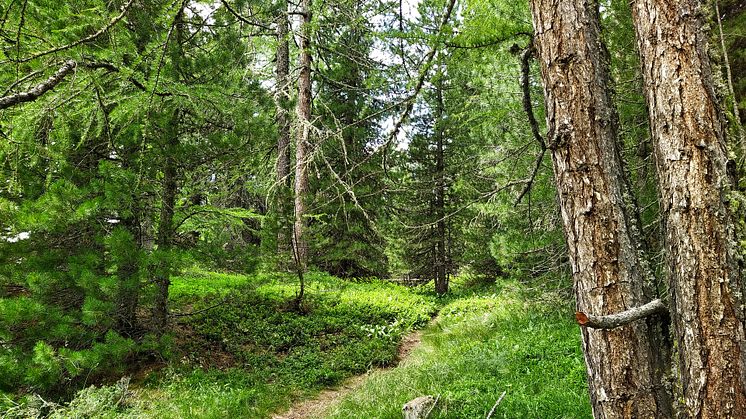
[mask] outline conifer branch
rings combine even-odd
[[[126,14],[131,5],[134,3],[134,0],[129,0],[124,6],[120,14],[113,18],[103,27],[94,33],[71,43],[44,51],[22,59],[18,59],[17,63],[22,63],[51,54],[66,50],[77,46],[86,42],[92,41],[102,35],[122,19]]]
[[[534,114],[530,91],[530,62],[535,52],[532,44],[530,44],[521,54],[521,77],[520,81],[523,97],[522,105],[527,116],[533,137],[540,147],[540,152],[535,161],[534,167],[531,175],[522,191],[516,199],[514,206],[517,206],[523,198],[530,190],[540,169],[547,147],[546,142],[540,133],[539,126]]]
[[[259,21],[253,20],[244,16],[237,11],[229,4],[227,0],[221,0],[221,2],[229,12],[232,15],[238,20],[246,24],[264,29],[268,31],[274,31],[270,26]]]
[[[6,96],[0,98],[0,110],[5,109],[18,104],[35,100],[56,86],[69,74],[74,71],[77,65],[75,61],[69,60],[64,63],[64,65],[45,81],[41,83],[29,90]]]

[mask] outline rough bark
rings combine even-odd
[[[283,7],[278,13],[276,34],[277,42],[275,75],[276,89],[275,95],[276,107],[276,120],[278,131],[276,177],[278,191],[277,196],[277,209],[279,217],[279,225],[277,239],[277,248],[278,254],[283,255],[290,249],[288,225],[288,218],[290,193],[289,192],[291,179],[290,174],[290,117],[288,109],[290,99],[289,82],[289,49],[287,4],[283,2]]]
[[[308,250],[305,236],[306,222],[306,201],[309,187],[308,170],[308,165],[310,157],[310,145],[309,140],[311,124],[311,62],[310,39],[311,5],[311,0],[302,0],[300,6],[300,28],[301,34],[299,64],[300,70],[298,82],[297,122],[296,137],[295,210],[295,218],[293,240],[294,252],[297,269],[300,275],[306,270],[307,264]]]
[[[578,311],[605,315],[624,311],[652,300],[647,269],[642,253],[618,145],[618,123],[609,92],[608,56],[600,38],[598,3],[578,0],[532,0],[531,5],[537,50],[544,86],[548,127],[547,146],[551,151],[561,211],[572,270]],[[660,384],[662,367],[658,329],[647,322],[636,322],[613,330],[581,329],[593,413],[596,418],[633,418],[670,417],[670,398]]]
[[[713,80],[707,50],[707,32],[703,30],[702,2],[690,0],[671,2],[636,0],[633,4],[633,17],[640,54],[659,182],[661,212],[664,223],[667,270],[673,323],[678,352],[678,398],[683,399],[682,413],[684,417],[705,418],[746,417],[746,345],[741,297],[743,284],[736,257],[735,233],[726,203],[730,181],[726,167],[728,162],[722,122],[713,86]]]

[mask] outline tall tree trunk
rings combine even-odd
[[[311,55],[310,46],[311,0],[302,0],[300,4],[300,27],[301,35],[299,65],[300,71],[298,82],[297,122],[296,139],[296,163],[295,186],[295,217],[293,241],[296,266],[300,278],[301,288],[298,300],[302,300],[304,288],[303,274],[307,267],[308,250],[305,236],[306,222],[306,200],[309,187],[308,170],[310,144],[309,140],[311,120]]]
[[[443,102],[442,81],[439,79],[436,83],[436,101],[435,124],[436,148],[436,172],[435,203],[436,229],[436,269],[435,288],[437,293],[442,295],[448,292],[448,281],[446,268],[447,264],[446,245],[445,198],[445,177],[444,144],[443,112],[444,106]]]
[[[170,282],[171,266],[168,253],[172,247],[174,232],[173,218],[177,192],[177,173],[176,162],[177,148],[179,144],[178,131],[180,112],[175,110],[170,124],[167,143],[164,148],[165,158],[163,170],[162,193],[160,214],[156,242],[158,249],[162,254],[162,259],[158,267],[155,277],[155,281],[157,289],[153,310],[154,326],[159,332],[166,329],[168,321],[168,298]]]
[[[620,154],[617,129],[618,121],[609,93],[608,56],[600,38],[598,3],[579,0],[531,0],[531,6],[538,54],[544,85],[548,128],[547,146],[551,150],[559,200],[572,270],[578,311],[609,315],[649,302],[653,297],[649,284],[649,270],[640,249],[639,236]],[[613,330],[581,329],[593,415],[598,418],[633,418],[670,417],[670,399],[661,385],[662,359],[660,330],[643,320]]]
[[[131,215],[122,218],[121,223],[124,228],[131,234],[133,240],[132,247],[128,252],[126,260],[121,260],[117,267],[116,273],[118,281],[118,287],[116,299],[117,308],[115,312],[116,326],[116,330],[122,334],[128,335],[137,328],[137,324],[136,311],[139,304],[140,290],[140,280],[139,276],[140,264],[140,252],[142,240],[140,236],[139,215],[139,208],[133,208]],[[133,197],[133,202],[136,202],[137,197]]]
[[[168,300],[171,271],[170,255],[168,254],[173,245],[174,231],[173,217],[178,189],[177,178],[177,162],[181,113],[176,103],[165,133],[166,141],[163,148],[164,156],[161,207],[156,242],[158,249],[162,254],[162,259],[155,276],[156,294],[153,310],[154,326],[159,333],[165,330],[168,324]],[[184,11],[188,0],[184,0],[174,20],[175,38],[169,49],[174,69],[174,77],[178,80],[181,74],[181,70],[184,57],[183,47],[184,37]]]
[[[290,102],[289,67],[288,11],[287,2],[282,1],[282,9],[278,12],[276,37],[277,41],[275,77],[276,87],[275,97],[276,105],[276,121],[278,128],[278,133],[276,175],[277,188],[278,188],[276,209],[278,213],[279,225],[277,239],[277,250],[279,255],[285,255],[290,248],[288,225],[288,219],[290,192],[290,119],[288,108]]]
[[[737,260],[737,245],[731,218],[726,203],[731,182],[727,170],[727,149],[707,51],[707,31],[703,30],[702,2],[692,0],[670,2],[635,0],[633,4],[633,18],[639,47],[659,182],[662,218],[664,223],[667,270],[673,322],[678,353],[679,395],[685,403],[683,416],[699,418],[746,418],[746,340],[744,336],[744,315],[742,303],[743,284]]]

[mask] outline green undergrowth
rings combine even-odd
[[[443,307],[437,321],[427,327],[423,334],[423,343],[397,369],[375,372],[363,386],[345,398],[328,412],[330,418],[400,418],[402,406],[408,401],[423,395],[431,395],[439,399],[429,418],[484,418],[501,395],[506,392],[493,414],[492,418],[582,418],[591,416],[578,330],[562,304],[526,294],[519,286],[509,285],[488,295],[489,288],[478,294],[457,298]]]
[[[378,281],[345,281],[320,273],[308,273],[307,297],[301,311],[295,310],[292,303],[298,289],[295,277],[275,274],[239,275],[215,273],[193,269],[173,280],[171,297],[174,311],[180,314],[199,313],[195,315],[177,317],[172,358],[169,366],[151,374],[139,384],[133,386],[133,399],[125,406],[118,406],[106,415],[122,417],[185,418],[266,417],[300,399],[312,396],[325,387],[331,386],[352,375],[363,373],[373,367],[393,365],[397,360],[397,348],[402,336],[414,328],[424,326],[438,310],[434,295],[415,292],[403,287]]]
[[[572,323],[566,303],[557,298],[541,299],[512,282],[472,287],[455,281],[452,294],[438,299],[429,288],[407,288],[375,280],[349,281],[318,273],[308,273],[308,293],[301,313],[290,304],[298,291],[295,277],[276,274],[234,275],[191,269],[172,281],[171,307],[178,315],[167,366],[133,378],[132,384],[83,389],[69,406],[42,406],[50,417],[213,418],[265,418],[344,380],[348,377],[397,362],[399,341],[411,329],[424,327],[424,343],[396,368],[375,372],[362,388],[347,397],[329,411],[330,418],[400,418],[404,402],[427,393],[439,398],[430,418],[483,417],[503,391],[507,393],[492,417],[588,417],[590,412],[577,327]],[[438,320],[431,322],[432,316],[439,311]],[[29,412],[17,405],[16,412]]]

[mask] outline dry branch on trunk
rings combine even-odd
[[[614,314],[602,316],[598,316],[578,311],[575,314],[578,324],[585,327],[599,329],[612,329],[623,326],[654,314],[660,314],[667,313],[667,308],[663,302],[659,299],[654,300],[641,306],[632,308],[622,312]]]

